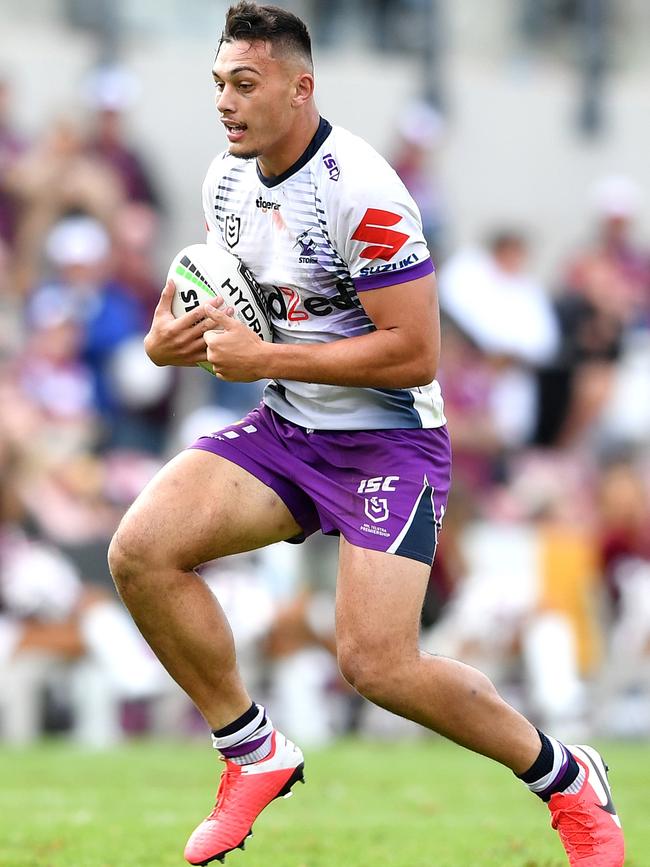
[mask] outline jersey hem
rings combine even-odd
[[[338,432],[343,433],[401,430],[431,430],[443,427],[447,424],[445,417],[439,423],[431,424],[424,424],[416,409],[417,419],[413,416],[416,423],[410,425],[402,424],[396,424],[366,425],[362,427],[343,427],[339,425],[330,427],[315,427],[304,420],[299,421],[289,413],[285,412],[287,404],[283,404],[281,409],[268,402],[267,395],[263,393],[262,402],[265,407],[284,421],[303,429],[312,431],[316,434],[320,432],[329,434]]]

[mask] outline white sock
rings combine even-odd
[[[273,724],[266,714],[264,707],[253,703],[247,712],[232,723],[222,729],[212,732],[213,746],[228,760],[240,765],[244,765],[259,761],[267,757],[271,750],[272,744]]]

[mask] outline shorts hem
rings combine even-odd
[[[377,547],[371,544],[362,544],[349,538],[344,531],[338,531],[346,540],[350,544],[363,549],[375,551],[382,553],[387,553],[396,556],[400,556],[423,563],[431,568],[433,564],[433,558],[420,552],[407,549],[401,549],[397,551],[389,551],[384,548]]]
[[[249,462],[244,454],[221,444],[218,451],[200,442],[195,442],[187,448],[200,450],[223,458],[247,472],[271,490],[279,497],[301,529],[300,533],[283,541],[298,544],[304,542],[315,530],[306,530],[303,526],[305,522],[296,512],[296,506],[289,501],[290,499],[278,487],[274,485],[271,476],[262,470],[260,471]]]
[[[422,563],[430,568],[433,566],[433,558],[430,557],[419,552],[400,549],[399,551],[391,552],[397,556],[402,556]]]

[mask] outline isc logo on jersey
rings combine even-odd
[[[340,170],[337,164],[335,159],[331,153],[329,153],[324,155],[322,159],[325,167],[328,171],[330,179],[335,182],[339,181],[340,174]]]
[[[288,287],[276,287],[267,294],[267,303],[269,311],[273,318],[295,323],[308,320],[310,316],[325,317],[336,311],[354,310],[362,308],[359,299],[351,294],[344,285],[340,284],[338,294],[331,297],[317,296],[302,297],[296,289]]]

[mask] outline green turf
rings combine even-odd
[[[307,786],[297,786],[295,798],[274,803],[258,821],[246,851],[227,856],[229,867],[456,867],[556,867],[567,864],[554,833],[549,830],[546,809],[503,769],[444,742],[432,740],[396,744],[345,742],[307,756]],[[182,851],[188,833],[209,810],[216,785],[218,763],[208,745],[136,744],[100,755],[79,752],[63,744],[52,743],[22,752],[0,751],[0,866],[16,867],[183,867]],[[626,827],[628,842],[628,867],[650,866],[649,745],[603,744],[603,750],[611,766],[617,804]]]

